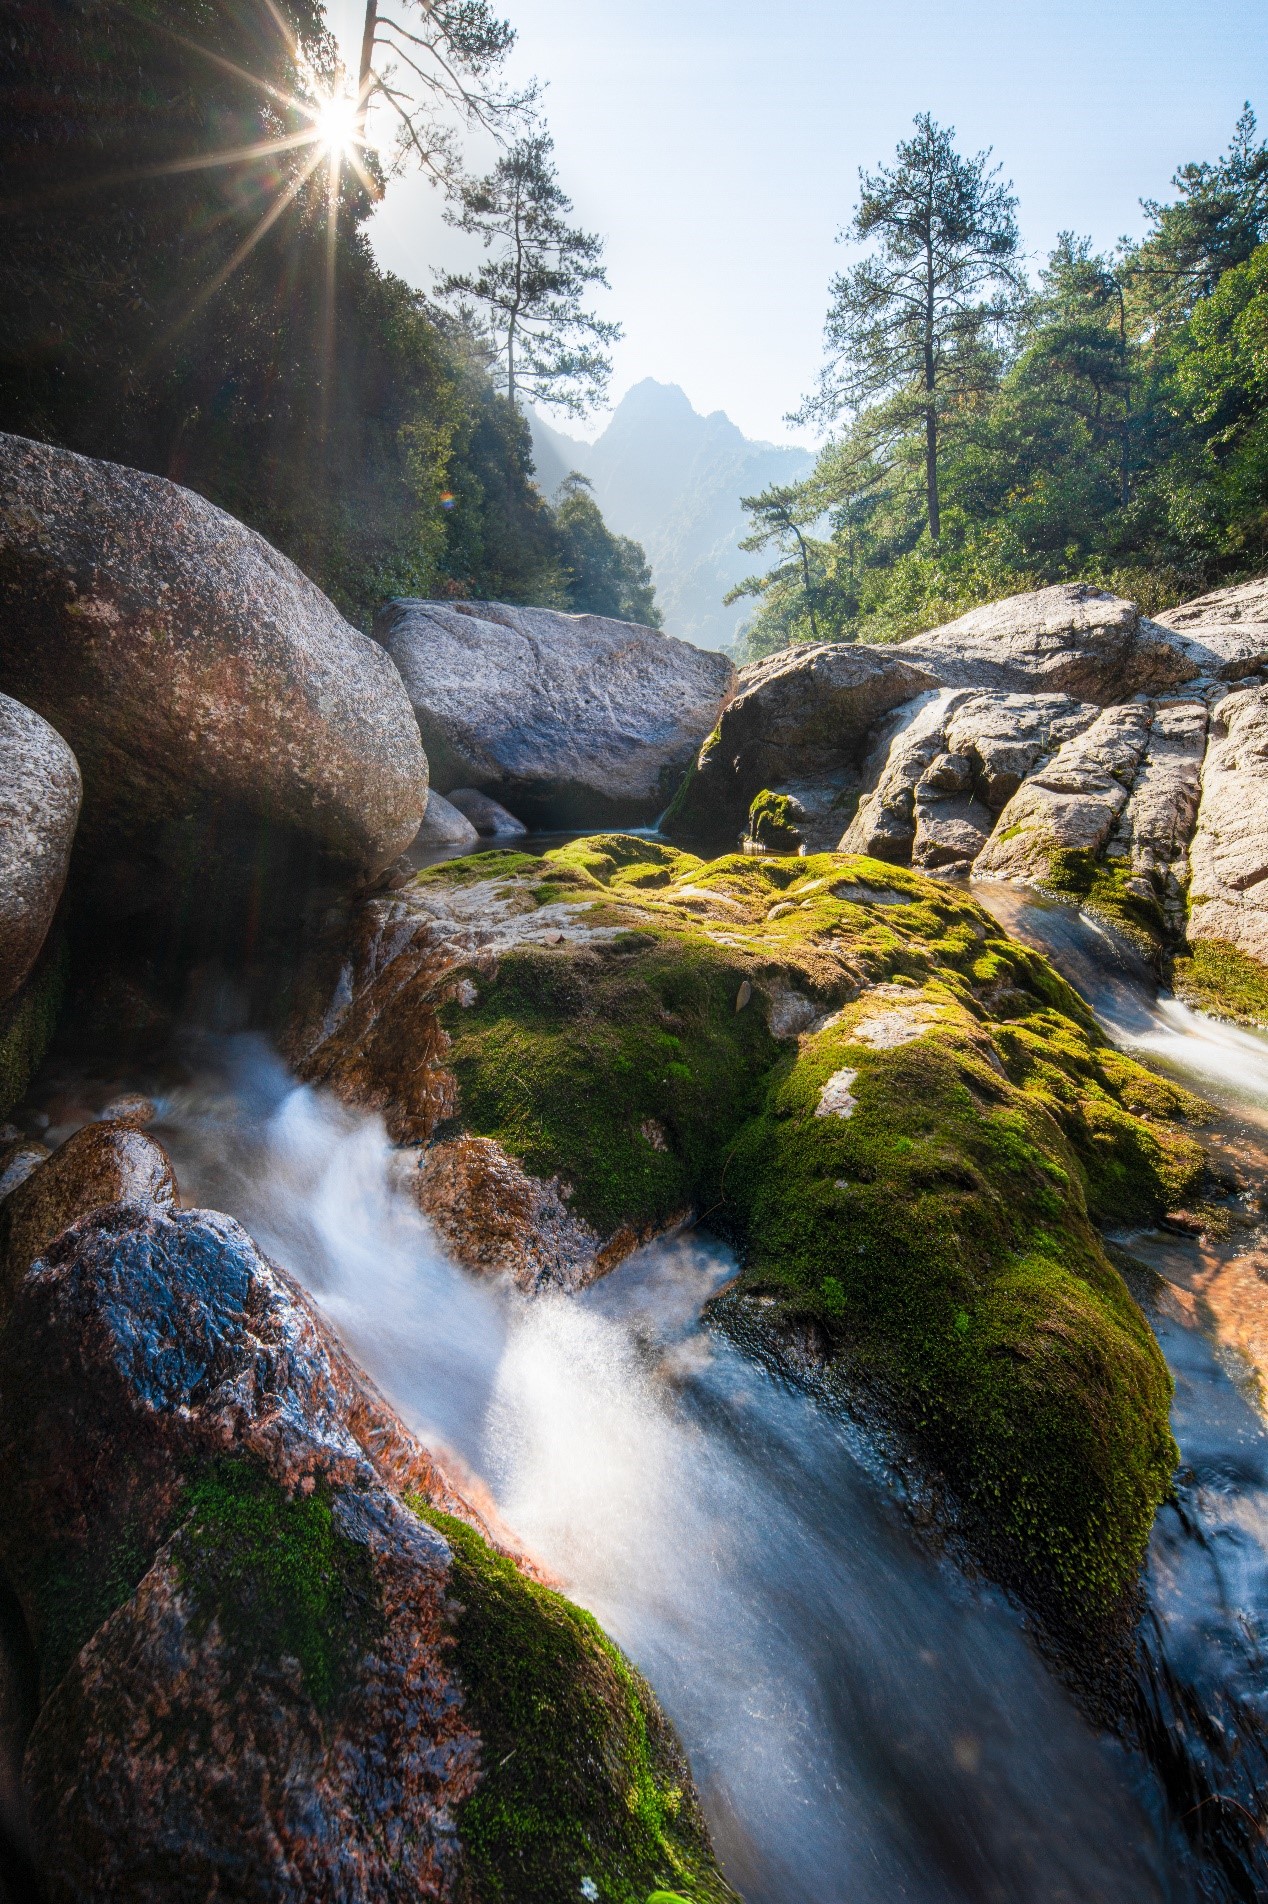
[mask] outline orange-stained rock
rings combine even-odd
[[[102,1122],[84,1126],[24,1180],[5,1201],[3,1216],[3,1254],[0,1258],[0,1300],[10,1293],[38,1255],[72,1223],[96,1208],[122,1202],[141,1207],[168,1208],[176,1201],[177,1187],[171,1163],[161,1145],[129,1123]]]
[[[464,1134],[423,1151],[409,1183],[422,1211],[430,1218],[455,1258],[470,1269],[508,1274],[528,1294],[550,1285],[573,1292],[610,1270],[645,1239],[627,1224],[605,1239],[566,1206],[567,1191],[556,1176],[548,1180],[532,1177],[491,1138]]]
[[[207,1212],[146,1212],[114,1204],[64,1233],[24,1279],[0,1336],[0,1555],[40,1657],[43,1702],[26,1754],[25,1785],[37,1857],[53,1898],[151,1900],[189,1898],[398,1900],[452,1896],[458,1857],[451,1813],[478,1776],[478,1741],[464,1716],[443,1633],[448,1547],[385,1486],[379,1462],[423,1492],[436,1485],[435,1465],[370,1389],[292,1284],[230,1219]],[[330,1604],[325,1660],[288,1641],[270,1651],[269,1546],[262,1544],[262,1583],[233,1573],[234,1502],[287,1528],[327,1527],[324,1585]],[[280,1579],[283,1602],[305,1589],[303,1540]],[[439,1503],[452,1512],[463,1504],[442,1486]]]

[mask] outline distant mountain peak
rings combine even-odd
[[[572,469],[589,477],[610,529],[641,541],[651,563],[667,630],[708,648],[730,643],[747,611],[744,605],[723,608],[722,598],[751,568],[752,560],[737,548],[748,526],[739,499],[776,483],[798,480],[814,462],[811,450],[748,440],[723,410],[700,414],[680,386],[647,377],[627,390],[594,444],[563,434],[530,412],[538,483],[550,495]]]

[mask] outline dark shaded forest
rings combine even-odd
[[[554,509],[535,486],[528,423],[491,381],[487,354],[472,329],[375,263],[366,229],[374,198],[352,167],[312,166],[299,102],[336,73],[336,49],[312,0],[89,0],[12,0],[0,49],[4,197],[0,267],[0,428],[153,471],[187,484],[257,529],[315,579],[362,627],[390,594],[494,598],[650,619],[656,613],[642,551],[611,534],[584,491]],[[366,154],[370,186],[384,184],[378,160]]]

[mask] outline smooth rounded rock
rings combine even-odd
[[[0,692],[0,1003],[13,995],[29,973],[43,945],[63,890],[81,802],[81,776],[75,756],[55,728],[23,704]]]
[[[137,909],[147,902],[146,874],[133,872],[134,892],[124,875],[143,845],[160,867],[179,868],[192,888],[204,885],[212,868],[248,856],[261,839],[293,838],[339,865],[361,872],[382,870],[409,844],[422,818],[428,780],[417,728],[399,677],[381,647],[348,625],[321,591],[259,535],[194,493],[164,479],[0,433],[0,687],[35,708],[73,747],[84,776],[80,850],[95,862],[109,848],[120,858],[118,909]]]
[[[160,1143],[127,1123],[94,1123],[83,1127],[26,1177],[4,1202],[3,1249],[0,1265],[0,1300],[14,1289],[31,1264],[64,1230],[94,1209],[121,1202],[147,1209],[168,1209],[177,1201],[176,1181],[170,1161]]]
[[[533,826],[622,825],[651,821],[664,808],[732,683],[731,662],[651,628],[612,619],[497,603],[400,600],[389,603],[376,620],[376,632],[398,667],[413,705],[435,783],[447,794],[454,787],[475,787],[507,805]]]
[[[468,819],[480,835],[488,837],[518,837],[526,835],[528,830],[524,823],[497,801],[473,788],[459,788],[450,791],[448,802]]]

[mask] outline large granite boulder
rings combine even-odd
[[[375,631],[401,672],[427,750],[433,779],[443,792],[466,786],[491,795],[534,827],[557,827],[589,823],[630,824],[653,821],[664,808],[732,683],[729,660],[652,629],[612,619],[494,603],[399,600],[386,605]]]
[[[1172,634],[1143,617],[1135,604],[1086,583],[1061,584],[1007,598],[975,609],[951,623],[898,644],[894,654],[933,674],[943,685],[1021,692],[1060,692],[1103,706],[1124,701],[1141,692],[1160,693],[1203,671]]]
[[[893,708],[938,685],[932,673],[910,663],[899,650],[853,644],[814,644],[787,649],[744,668],[715,731],[709,735],[663,823],[670,835],[718,849],[735,844],[754,796],[764,788],[790,788],[813,808],[816,782],[846,788],[856,779],[874,727]]]
[[[374,873],[407,847],[422,818],[428,778],[417,729],[398,676],[380,647],[347,624],[324,595],[261,537],[192,492],[164,479],[16,437],[0,434],[0,687],[38,711],[73,748],[83,774],[84,796],[77,855],[100,876],[108,859],[115,869],[96,889],[126,911],[156,904],[173,872],[197,898],[217,873],[243,878],[259,869],[261,851],[286,841],[345,870]]]
[[[912,703],[899,720],[871,786],[840,841],[839,850],[930,868],[967,865],[977,857],[994,827],[996,817],[1039,762],[1091,724],[1098,710],[1061,694],[1029,695],[947,688]]]
[[[1198,672],[1220,679],[1237,680],[1268,667],[1268,575],[1249,582],[1220,589],[1160,613],[1154,620],[1175,634]]]
[[[1264,964],[1268,964],[1268,687],[1229,693],[1212,711],[1196,830],[1191,849],[1189,939],[1223,941]]]
[[[589,1619],[520,1569],[342,1351],[302,1294],[227,1216],[116,1203],[77,1221],[27,1271],[0,1326],[0,1558],[38,1659],[40,1705],[22,1759],[26,1828],[45,1895],[61,1904],[198,1904],[214,1895],[254,1904],[388,1904],[504,1897],[642,1896],[682,1880],[707,1904],[735,1903],[715,1868],[682,1753],[646,1686]]]
[[[12,996],[28,975],[44,943],[63,890],[79,811],[82,790],[78,763],[59,733],[35,712],[0,693],[0,1003]]]

